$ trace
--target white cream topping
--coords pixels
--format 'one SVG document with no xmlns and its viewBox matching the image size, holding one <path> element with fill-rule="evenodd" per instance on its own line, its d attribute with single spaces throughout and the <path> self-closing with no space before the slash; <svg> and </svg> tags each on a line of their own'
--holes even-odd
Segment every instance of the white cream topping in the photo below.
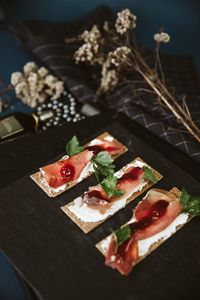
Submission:
<svg viewBox="0 0 200 300">
<path fill-rule="evenodd" d="M 80 174 L 77 180 L 77 183 L 82 181 L 83 179 L 87 177 L 89 173 L 94 171 L 93 168 L 93 164 L 90 162 L 88 162 L 88 163 L 84 168 Z"/>
<path fill-rule="evenodd" d="M 44 175 L 45 173 L 41 168 L 40 171 L 41 172 L 43 176 L 41 178 L 41 182 L 43 185 L 44 186 L 49 190 L 56 193 L 62 191 L 64 191 L 66 189 L 67 185 L 68 184 L 61 185 L 61 186 L 57 188 L 53 188 L 49 186 L 49 185 L 45 179 Z"/>
<path fill-rule="evenodd" d="M 88 143 L 88 146 L 98 145 L 103 144 L 103 143 L 104 142 L 99 139 L 96 139 L 92 140 L 92 141 Z"/>
<path fill-rule="evenodd" d="M 95 222 L 103 220 L 109 216 L 113 215 L 116 212 L 122 208 L 126 205 L 126 199 L 121 199 L 120 201 L 116 201 L 112 203 L 114 204 L 103 214 L 98 211 L 87 206 L 87 204 L 82 202 L 82 197 L 79 197 L 75 199 L 72 206 L 68 206 L 69 210 L 76 215 L 76 217 L 80 219 L 85 222 Z"/>
<path fill-rule="evenodd" d="M 128 168 L 133 167 L 138 167 L 143 168 L 144 166 L 148 166 L 147 164 L 141 161 L 136 159 L 136 160 L 130 163 L 120 170 L 115 173 L 115 176 L 118 178 L 120 178 L 125 172 Z"/>
<path fill-rule="evenodd" d="M 180 213 L 176 218 L 169 226 L 159 233 L 154 235 L 151 237 L 145 239 L 138 242 L 139 256 L 143 256 L 148 253 L 149 250 L 152 245 L 157 242 L 161 240 L 164 241 L 173 235 L 177 230 L 177 226 L 185 224 L 187 222 L 189 215 L 186 213 Z"/>
<path fill-rule="evenodd" d="M 69 210 L 76 215 L 77 218 L 84 222 L 96 222 L 101 221 L 111 216 L 118 211 L 124 207 L 125 207 L 127 199 L 129 199 L 133 193 L 138 192 L 136 191 L 141 191 L 143 188 L 148 182 L 142 180 L 140 184 L 137 186 L 131 189 L 123 196 L 119 197 L 119 200 L 117 200 L 112 203 L 110 208 L 106 210 L 104 214 L 100 212 L 99 211 L 99 210 L 88 207 L 86 203 L 81 203 L 83 202 L 81 197 L 79 197 L 74 200 L 72 205 L 68 206 Z M 122 176 L 129 167 L 134 166 L 134 167 L 138 166 L 142 167 L 146 164 L 138 160 L 137 160 L 132 163 L 128 164 L 126 167 L 119 171 L 114 174 L 118 177 L 118 178 Z"/>
<path fill-rule="evenodd" d="M 101 140 L 97 138 L 88 143 L 88 146 L 99 145 L 104 143 L 103 140 L 102 140 Z M 107 141 L 108 141 L 112 142 L 114 139 L 112 136 L 108 135 L 105 137 L 104 136 L 104 140 Z"/>
<path fill-rule="evenodd" d="M 114 139 L 112 136 L 109 135 L 105 137 L 104 140 L 112 142 Z"/>
<path fill-rule="evenodd" d="M 138 241 L 138 251 L 139 257 L 143 256 L 147 254 L 151 246 L 155 243 L 159 242 L 160 240 L 164 241 L 168 239 L 170 237 L 177 231 L 177 227 L 181 225 L 183 225 L 188 221 L 189 215 L 186 213 L 180 213 L 176 218 L 170 225 L 160 232 L 148 238 L 141 240 Z M 109 236 L 100 242 L 100 246 L 103 252 L 106 253 L 109 247 L 109 245 L 111 241 L 112 235 Z M 136 219 L 132 218 L 128 223 L 130 223 L 134 221 Z"/>
<path fill-rule="evenodd" d="M 108 250 L 110 243 L 112 239 L 112 234 L 108 236 L 100 242 L 100 246 L 103 253 L 106 254 Z"/>
</svg>

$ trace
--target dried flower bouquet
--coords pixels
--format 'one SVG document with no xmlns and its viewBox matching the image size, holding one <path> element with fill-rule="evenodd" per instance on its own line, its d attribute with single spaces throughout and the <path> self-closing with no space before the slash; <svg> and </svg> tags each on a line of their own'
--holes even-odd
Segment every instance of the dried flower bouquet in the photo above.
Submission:
<svg viewBox="0 0 200 300">
<path fill-rule="evenodd" d="M 33 62 L 27 62 L 23 68 L 23 72 L 15 72 L 11 74 L 11 84 L 6 87 L 0 91 L 0 96 L 10 91 L 15 91 L 16 97 L 22 101 L 25 104 L 31 107 L 31 108 L 35 108 L 38 104 L 45 102 L 49 96 L 53 99 L 56 100 L 61 96 L 64 90 L 64 82 L 59 79 L 53 75 L 49 74 L 49 71 L 44 67 L 39 67 Z"/>
<path fill-rule="evenodd" d="M 77 41 L 81 42 L 82 44 L 74 54 L 75 63 L 86 62 L 92 65 L 99 65 L 101 69 L 101 80 L 100 85 L 97 91 L 97 95 L 101 95 L 110 92 L 125 81 L 122 75 L 122 71 L 127 70 L 138 73 L 139 74 L 145 86 L 145 90 L 155 95 L 158 105 L 163 105 L 169 109 L 174 115 L 179 123 L 180 122 L 197 142 L 200 142 L 200 130 L 192 119 L 184 97 L 181 102 L 176 100 L 175 96 L 167 86 L 165 80 L 164 74 L 160 58 L 160 47 L 161 43 L 168 43 L 170 40 L 170 36 L 166 33 L 162 31 L 154 35 L 154 39 L 156 44 L 155 51 L 155 66 L 153 67 L 147 63 L 144 56 L 136 43 L 134 35 L 137 17 L 128 9 L 125 9 L 117 14 L 117 18 L 114 24 L 106 21 L 101 29 L 95 24 L 90 31 L 84 31 L 79 37 L 71 39 L 66 39 L 66 43 Z M 149 89 L 146 89 L 146 85 L 148 85 Z"/>
</svg>

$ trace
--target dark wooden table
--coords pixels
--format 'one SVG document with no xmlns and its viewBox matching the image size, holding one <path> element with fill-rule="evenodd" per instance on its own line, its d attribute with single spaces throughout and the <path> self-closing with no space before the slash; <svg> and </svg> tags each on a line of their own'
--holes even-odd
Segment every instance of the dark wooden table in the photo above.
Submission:
<svg viewBox="0 0 200 300">
<path fill-rule="evenodd" d="M 199 175 L 198 176 L 199 166 L 188 157 L 165 143 L 122 115 L 117 116 L 112 111 L 71 125 L 67 124 L 62 127 L 53 129 L 35 136 L 28 136 L 23 139 L 0 145 L 0 247 L 9 258 L 21 276 L 33 289 L 39 299 L 51 300 L 78 299 L 170 299 L 186 299 L 200 296 L 198 286 L 200 275 L 200 219 L 196 218 L 142 262 L 138 265 L 128 277 L 123 277 L 117 272 L 104 266 L 104 260 L 101 254 L 95 249 L 94 245 L 109 233 L 111 228 L 115 229 L 129 219 L 133 208 L 137 202 L 128 206 L 90 233 L 86 235 L 60 210 L 60 206 L 72 200 L 89 185 L 94 183 L 94 177 L 89 178 L 77 186 L 55 199 L 48 198 L 29 178 L 28 174 L 42 165 L 54 159 L 58 154 L 62 154 L 66 142 L 73 134 L 77 134 L 82 143 L 87 141 L 103 130 L 108 130 L 128 146 L 131 151 L 116 161 L 117 167 L 121 166 L 138 154 L 153 166 L 157 168 L 166 177 L 156 186 L 167 188 L 176 185 L 180 187 L 184 186 L 193 193 L 200 194 Z"/>
</svg>

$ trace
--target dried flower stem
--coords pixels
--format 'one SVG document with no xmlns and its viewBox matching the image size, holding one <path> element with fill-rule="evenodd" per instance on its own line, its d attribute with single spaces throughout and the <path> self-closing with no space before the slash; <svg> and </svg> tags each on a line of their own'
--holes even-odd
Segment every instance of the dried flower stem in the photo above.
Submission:
<svg viewBox="0 0 200 300">
<path fill-rule="evenodd" d="M 157 73 L 153 72 L 144 60 L 137 49 L 133 49 L 132 52 L 134 55 L 133 59 L 136 63 L 131 64 L 133 63 L 130 59 L 128 63 L 128 64 L 133 66 L 132 67 L 140 74 L 156 93 L 159 97 L 164 103 L 171 111 L 183 124 L 197 141 L 200 142 L 200 130 L 192 120 L 191 115 L 187 113 L 187 109 L 186 112 L 181 106 L 174 98 L 173 96 L 162 82 L 157 75 Z M 170 99 L 171 101 L 173 103 L 170 103 Z M 140 67 L 143 66 L 143 68 Z M 143 70 L 144 67 L 144 72 Z"/>
<path fill-rule="evenodd" d="M 191 117 L 188 107 L 184 98 L 182 99 L 182 103 L 178 102 L 173 95 L 173 91 L 169 90 L 166 84 L 160 56 L 160 44 L 170 42 L 170 35 L 162 30 L 154 35 L 154 40 L 156 41 L 155 54 L 155 67 L 151 68 L 146 62 L 134 39 L 130 38 L 130 34 L 136 26 L 136 16 L 131 13 L 129 9 L 125 9 L 117 14 L 117 18 L 114 27 L 106 23 L 104 27 L 103 35 L 96 25 L 94 25 L 91 31 L 86 31 L 81 35 L 85 43 L 75 52 L 75 58 L 77 62 L 83 61 L 87 61 L 92 65 L 98 63 L 101 67 L 101 83 L 97 93 L 99 95 L 109 92 L 118 86 L 127 82 L 131 82 L 135 84 L 134 93 L 136 95 L 140 92 L 147 92 L 157 95 L 156 100 L 159 105 L 162 105 L 169 109 L 179 122 L 180 121 L 190 134 L 200 143 L 200 130 Z M 120 79 L 119 75 L 124 66 L 127 68 L 137 72 L 143 79 L 142 83 L 146 83 L 144 87 L 135 85 L 139 82 L 137 81 L 122 81 L 122 76 Z"/>
<path fill-rule="evenodd" d="M 160 58 L 160 50 L 159 52 L 160 48 L 160 43 L 156 43 L 156 47 L 155 49 L 156 55 L 156 59 L 155 70 L 156 72 L 158 67 L 159 69 L 163 83 L 165 84 L 165 81 L 164 74 Z"/>
<path fill-rule="evenodd" d="M 187 106 L 185 102 L 185 107 L 187 107 L 186 109 L 182 108 L 180 104 L 176 101 L 172 94 L 170 93 L 166 87 L 166 86 L 161 83 L 160 84 L 161 88 L 161 92 L 163 90 L 165 93 L 167 97 L 169 97 L 173 103 L 173 104 L 177 109 L 190 124 L 191 128 L 192 126 L 194 130 L 198 133 L 200 139 L 200 130 L 196 125 L 192 119 Z"/>
<path fill-rule="evenodd" d="M 14 90 L 14 87 L 11 85 L 9 85 L 1 90 L 0 91 L 0 96 L 6 93 L 6 92 Z"/>
<path fill-rule="evenodd" d="M 154 83 L 150 78 L 150 77 L 140 70 L 137 71 L 142 75 L 145 80 L 157 94 L 176 117 L 176 118 L 182 122 L 182 123 L 195 139 L 200 143 L 200 130 L 195 126 L 194 125 L 193 121 L 186 121 L 184 117 L 182 116 L 180 111 L 176 110 L 173 105 L 172 106 L 168 100 Z M 196 133 L 194 129 L 198 129 L 196 131 Z"/>
</svg>

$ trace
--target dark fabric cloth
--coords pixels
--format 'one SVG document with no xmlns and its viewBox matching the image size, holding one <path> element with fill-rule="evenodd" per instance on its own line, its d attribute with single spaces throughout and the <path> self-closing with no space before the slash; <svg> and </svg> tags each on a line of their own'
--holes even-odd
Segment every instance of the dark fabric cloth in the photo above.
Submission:
<svg viewBox="0 0 200 300">
<path fill-rule="evenodd" d="M 111 94 L 103 98 L 96 98 L 95 91 L 99 79 L 98 72 L 94 71 L 83 64 L 76 65 L 73 59 L 73 54 L 77 47 L 76 43 L 66 44 L 64 41 L 65 37 L 72 37 L 80 34 L 83 30 L 91 28 L 93 24 L 103 25 L 104 21 L 112 19 L 112 13 L 109 7 L 105 6 L 100 6 L 89 14 L 84 18 L 75 22 L 55 23 L 35 20 L 19 22 L 10 28 L 15 35 L 29 51 L 43 63 L 47 65 L 53 72 L 63 80 L 69 89 L 80 103 L 93 102 L 98 102 L 107 109 L 116 109 L 125 113 L 131 118 L 161 138 L 189 155 L 195 160 L 200 163 L 200 145 L 189 135 L 181 124 L 178 124 L 174 116 L 169 110 L 162 106 L 157 104 L 156 97 L 143 89 L 139 93 L 135 93 L 135 84 L 127 84 L 120 86 Z M 187 103 L 193 118 L 198 126 L 200 126 L 200 87 L 198 77 L 191 57 L 178 57 L 162 55 L 162 59 L 167 83 L 178 99 L 185 95 L 187 96 Z M 146 52 L 147 59 L 152 63 L 152 55 Z M 131 79 L 136 79 L 134 73 Z"/>
</svg>

